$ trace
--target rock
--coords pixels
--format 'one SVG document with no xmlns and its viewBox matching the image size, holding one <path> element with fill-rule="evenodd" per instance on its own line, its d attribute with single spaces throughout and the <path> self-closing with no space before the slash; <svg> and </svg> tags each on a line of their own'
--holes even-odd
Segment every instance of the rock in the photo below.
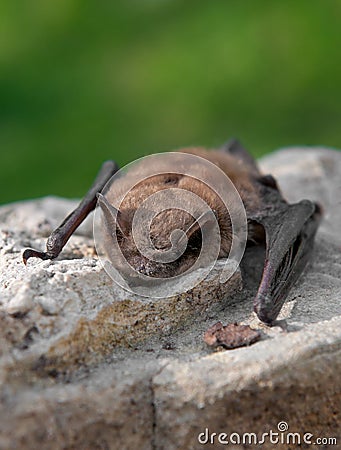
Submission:
<svg viewBox="0 0 341 450">
<path fill-rule="evenodd" d="M 205 281 L 188 293 L 152 299 L 129 294 L 112 282 L 103 269 L 95 253 L 91 232 L 91 218 L 76 234 L 56 262 L 31 260 L 25 268 L 20 253 L 28 246 L 44 248 L 46 235 L 75 207 L 75 202 L 51 197 L 3 206 L 0 213 L 0 449 L 56 449 L 65 448 L 118 449 L 131 448 L 154 449 L 194 449 L 213 439 L 217 446 L 233 433 L 230 448 L 249 448 L 238 441 L 238 434 L 276 432 L 289 426 L 289 432 L 312 433 L 315 437 L 339 438 L 341 384 L 339 375 L 341 367 L 341 244 L 339 234 L 341 222 L 340 194 L 341 152 L 320 148 L 298 149 L 281 150 L 261 160 L 262 170 L 275 174 L 286 197 L 292 202 L 307 198 L 320 202 L 325 210 L 325 219 L 318 232 L 313 260 L 282 309 L 280 318 L 286 321 L 286 327 L 269 328 L 259 322 L 252 313 L 252 298 L 259 279 L 263 254 L 261 249 L 250 249 L 242 267 L 245 288 L 240 293 L 240 270 L 224 285 L 218 283 L 221 267 L 217 267 Z M 217 322 L 241 322 L 262 333 L 262 340 L 250 346 L 227 351 L 212 352 L 203 341 L 204 331 Z M 267 440 L 262 448 L 274 448 L 274 444 Z M 279 448 L 298 448 L 290 443 Z M 283 431 L 281 438 L 291 437 Z"/>
<path fill-rule="evenodd" d="M 306 148 L 292 148 L 284 149 L 262 159 L 261 166 L 262 170 L 266 173 L 272 173 L 276 178 L 288 201 L 293 203 L 305 198 L 318 202 L 323 207 L 324 213 L 324 219 L 319 231 L 329 234 L 331 239 L 336 239 L 341 246 L 341 236 L 339 232 L 341 228 L 341 185 L 340 181 L 341 165 L 340 152 L 331 149 L 317 148 Z"/>
<path fill-rule="evenodd" d="M 233 352 L 221 352 L 194 359 L 189 362 L 177 361 L 167 365 L 153 380 L 155 393 L 156 427 L 155 443 L 157 449 L 191 449 L 200 448 L 199 443 L 204 443 L 206 437 L 200 434 L 209 429 L 208 444 L 212 438 L 217 445 L 217 434 L 225 433 L 229 436 L 236 432 L 242 439 L 239 443 L 237 434 L 231 442 L 235 444 L 242 443 L 244 433 L 256 433 L 259 437 L 266 432 L 279 432 L 278 427 L 281 422 L 287 422 L 290 432 L 300 432 L 302 441 L 304 433 L 311 432 L 316 437 L 337 437 L 339 432 L 338 417 L 341 399 L 339 374 L 341 369 L 340 348 L 340 332 L 341 320 L 339 319 L 323 322 L 289 333 L 281 333 L 274 338 Z M 262 447 L 269 449 L 275 448 L 274 443 L 266 439 Z M 287 445 L 279 448 L 295 448 L 299 447 Z"/>
<path fill-rule="evenodd" d="M 0 223 L 5 224 L 8 229 L 13 229 L 17 231 L 21 231 L 29 235 L 47 237 L 60 223 L 78 204 L 78 200 L 69 200 L 51 196 L 31 201 L 17 202 L 0 207 Z M 87 236 L 92 238 L 92 215 L 90 215 L 77 230 L 77 235 Z"/>
<path fill-rule="evenodd" d="M 50 261 L 30 260 L 25 268 L 20 252 L 13 252 L 1 259 L 1 284 L 7 288 L 1 290 L 1 298 L 2 308 L 10 314 L 25 318 L 37 331 L 29 344 L 29 352 L 18 353 L 14 363 L 17 368 L 22 365 L 22 370 L 32 368 L 49 371 L 69 371 L 82 365 L 100 361 L 112 352 L 118 346 L 128 347 L 133 346 L 153 336 L 168 335 L 181 326 L 201 315 L 207 315 L 212 304 L 232 295 L 240 290 L 241 284 L 240 271 L 236 271 L 229 281 L 219 284 L 220 268 L 225 266 L 221 261 L 204 282 L 185 293 L 180 289 L 181 294 L 169 296 L 165 293 L 165 298 L 152 299 L 131 294 L 118 287 L 108 276 L 97 258 L 90 258 Z M 3 248 L 7 245 L 5 236 Z M 201 268 L 194 275 L 201 274 Z M 18 241 L 23 238 L 17 235 Z M 16 239 L 14 234 L 10 239 Z M 4 328 L 1 333 L 7 333 Z"/>
<path fill-rule="evenodd" d="M 104 368 L 94 370 L 75 379 L 56 383 L 36 381 L 34 388 L 11 385 L 2 396 L 0 432 L 0 449 L 20 448 L 25 449 L 101 449 L 113 448 L 118 449 L 132 448 L 150 449 L 153 438 L 153 426 L 154 414 L 150 378 L 156 370 L 156 365 L 133 361 L 134 363 L 122 361 L 120 365 L 116 364 L 116 368 L 112 368 L 108 365 Z"/>
<path fill-rule="evenodd" d="M 27 313 L 34 307 L 34 303 L 32 300 L 32 292 L 30 292 L 30 287 L 29 283 L 23 282 L 21 286 L 19 287 L 17 292 L 14 296 L 10 298 L 9 302 L 5 305 L 5 309 L 9 314 L 16 315 L 23 315 Z"/>
</svg>

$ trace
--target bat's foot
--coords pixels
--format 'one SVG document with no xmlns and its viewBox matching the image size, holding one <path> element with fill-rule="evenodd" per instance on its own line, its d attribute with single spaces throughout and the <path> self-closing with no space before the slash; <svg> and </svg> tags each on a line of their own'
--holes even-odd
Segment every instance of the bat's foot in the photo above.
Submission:
<svg viewBox="0 0 341 450">
<path fill-rule="evenodd" d="M 284 319 L 274 319 L 276 320 L 269 321 L 267 322 L 262 320 L 263 325 L 270 328 L 276 328 L 282 332 L 287 332 L 288 330 L 288 325 L 286 320 Z"/>
<path fill-rule="evenodd" d="M 288 330 L 288 325 L 286 320 L 284 319 L 279 319 L 274 321 L 271 326 L 280 328 L 283 332 L 287 332 Z"/>
</svg>

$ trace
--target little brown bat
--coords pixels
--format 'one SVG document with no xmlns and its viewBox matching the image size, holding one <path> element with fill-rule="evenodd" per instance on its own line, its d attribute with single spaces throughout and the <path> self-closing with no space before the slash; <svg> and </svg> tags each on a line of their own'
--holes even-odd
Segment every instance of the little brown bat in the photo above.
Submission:
<svg viewBox="0 0 341 450">
<path fill-rule="evenodd" d="M 79 205 L 48 238 L 45 252 L 27 249 L 22 253 L 25 265 L 29 257 L 37 257 L 43 259 L 52 259 L 57 257 L 72 234 L 89 213 L 95 208 L 97 201 L 103 212 L 106 234 L 106 246 L 110 248 L 110 239 L 114 232 L 125 259 L 136 271 L 152 277 L 165 278 L 183 273 L 198 256 L 201 247 L 202 228 L 210 229 L 213 214 L 204 214 L 197 220 L 183 208 L 168 208 L 156 215 L 150 227 L 150 239 L 156 249 L 162 251 L 168 250 L 172 245 L 170 237 L 175 229 L 183 231 L 177 242 L 179 246 L 183 235 L 187 237 L 185 250 L 180 257 L 170 263 L 151 260 L 142 255 L 132 236 L 132 223 L 134 215 L 140 204 L 151 195 L 174 186 L 196 194 L 208 204 L 218 223 L 221 235 L 219 258 L 227 257 L 230 251 L 232 238 L 231 215 L 218 195 L 206 185 L 192 177 L 177 173 L 177 167 L 168 167 L 168 173 L 162 173 L 136 184 L 123 199 L 118 208 L 114 206 L 116 196 L 125 188 L 125 181 L 116 181 L 107 191 L 105 197 L 100 193 L 108 181 L 118 170 L 118 166 L 112 161 L 106 161 L 103 166 L 92 187 Z M 255 161 L 237 140 L 232 140 L 222 148 L 217 150 L 207 150 L 200 148 L 180 149 L 178 164 L 181 164 L 181 154 L 185 153 L 199 156 L 219 167 L 232 181 L 240 196 L 246 212 L 248 233 L 247 240 L 252 245 L 265 245 L 265 259 L 262 277 L 254 301 L 254 309 L 260 320 L 270 325 L 274 323 L 287 296 L 289 291 L 303 270 L 311 255 L 314 239 L 321 217 L 321 208 L 307 199 L 295 204 L 288 204 L 282 196 L 275 180 L 271 175 L 262 175 L 259 170 Z M 142 161 L 135 170 L 139 172 L 148 171 Z"/>
</svg>

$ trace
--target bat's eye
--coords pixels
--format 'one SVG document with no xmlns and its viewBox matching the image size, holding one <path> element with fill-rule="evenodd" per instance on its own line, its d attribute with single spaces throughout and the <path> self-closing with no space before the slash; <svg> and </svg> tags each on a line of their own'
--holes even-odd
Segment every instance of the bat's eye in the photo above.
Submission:
<svg viewBox="0 0 341 450">
<path fill-rule="evenodd" d="M 170 175 L 166 177 L 164 181 L 164 184 L 170 185 L 174 185 L 178 183 L 179 179 L 179 177 L 175 175 Z"/>
<path fill-rule="evenodd" d="M 188 242 L 187 248 L 190 250 L 200 250 L 202 246 L 202 233 L 200 229 L 199 229 L 189 237 Z"/>
</svg>

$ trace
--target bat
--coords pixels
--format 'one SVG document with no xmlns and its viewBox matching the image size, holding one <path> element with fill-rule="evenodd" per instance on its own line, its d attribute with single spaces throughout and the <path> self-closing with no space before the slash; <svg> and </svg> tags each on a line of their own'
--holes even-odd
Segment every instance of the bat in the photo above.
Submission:
<svg viewBox="0 0 341 450">
<path fill-rule="evenodd" d="M 115 161 L 105 161 L 92 186 L 79 205 L 48 238 L 45 252 L 30 249 L 26 249 L 23 254 L 24 264 L 30 257 L 37 257 L 44 260 L 56 258 L 79 225 L 98 204 L 103 214 L 107 246 L 110 248 L 110 240 L 114 233 L 124 256 L 136 271 L 152 277 L 168 277 L 181 274 L 189 267 L 198 256 L 202 242 L 202 228 L 209 231 L 214 217 L 218 222 L 221 239 L 218 258 L 225 258 L 229 253 L 233 236 L 231 217 L 220 199 L 209 187 L 186 175 L 178 175 L 175 167 L 169 167 L 169 174 L 164 172 L 134 186 L 118 208 L 114 206 L 115 197 L 122 187 L 119 180 L 109 187 L 105 196 L 101 192 L 111 178 L 119 169 Z M 247 224 L 247 245 L 265 245 L 265 258 L 262 276 L 254 301 L 254 310 L 261 321 L 269 325 L 273 325 L 291 288 L 303 271 L 311 256 L 315 237 L 322 215 L 320 205 L 306 199 L 294 204 L 288 204 L 282 195 L 273 176 L 262 174 L 253 158 L 237 140 L 231 140 L 220 149 L 208 150 L 201 148 L 180 149 L 179 157 L 184 153 L 200 157 L 212 163 L 225 173 L 233 183 L 239 194 L 246 212 Z M 203 214 L 199 219 L 195 219 L 189 214 L 177 208 L 167 208 L 157 216 L 150 229 L 150 237 L 155 249 L 168 250 L 175 242 L 169 243 L 172 232 L 180 229 L 182 233 L 175 239 L 176 245 L 181 246 L 186 235 L 186 247 L 179 258 L 171 262 L 162 262 L 150 260 L 143 255 L 137 247 L 132 236 L 132 223 L 134 215 L 145 198 L 173 186 L 198 194 L 210 207 L 212 214 Z M 145 171 L 143 159 L 138 171 Z"/>
</svg>

